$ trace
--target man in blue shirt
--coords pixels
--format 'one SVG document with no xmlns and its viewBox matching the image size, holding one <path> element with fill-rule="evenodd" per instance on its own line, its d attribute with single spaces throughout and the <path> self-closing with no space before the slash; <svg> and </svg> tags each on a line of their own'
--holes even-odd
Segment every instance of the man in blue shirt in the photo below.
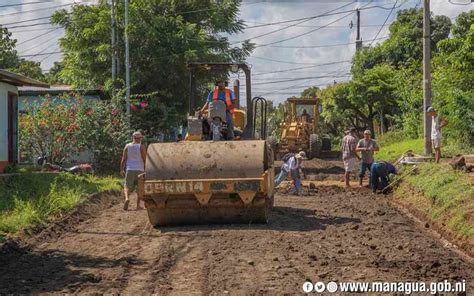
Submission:
<svg viewBox="0 0 474 296">
<path fill-rule="evenodd" d="M 236 102 L 235 95 L 233 91 L 226 87 L 228 83 L 222 80 L 216 82 L 217 88 L 210 92 L 207 99 L 206 103 L 200 111 L 201 114 L 209 108 L 209 105 L 218 100 L 225 102 L 226 106 L 226 115 L 227 131 L 228 129 L 227 135 L 227 139 L 231 141 L 234 137 L 233 126 L 233 120 L 232 116 L 235 110 Z"/>
<path fill-rule="evenodd" d="M 370 171 L 371 172 L 370 177 L 370 186 L 373 192 L 376 193 L 380 182 L 383 189 L 387 187 L 389 183 L 389 174 L 398 174 L 394 165 L 386 161 L 374 161 L 371 166 Z M 387 192 L 382 192 L 385 193 Z"/>
</svg>

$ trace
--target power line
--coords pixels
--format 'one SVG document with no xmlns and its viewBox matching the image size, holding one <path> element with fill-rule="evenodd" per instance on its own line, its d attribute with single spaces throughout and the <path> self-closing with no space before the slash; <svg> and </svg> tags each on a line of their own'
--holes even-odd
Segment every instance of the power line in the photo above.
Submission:
<svg viewBox="0 0 474 296">
<path fill-rule="evenodd" d="M 20 14 L 24 14 L 41 11 L 53 9 L 70 6 L 79 3 L 75 1 L 74 2 L 67 4 L 57 5 L 44 8 L 34 9 L 33 10 L 21 11 L 12 13 L 4 14 L 0 15 L 0 17 L 7 17 Z M 92 3 L 90 2 L 80 2 L 83 3 Z"/>
<path fill-rule="evenodd" d="M 315 25 L 296 25 L 293 27 L 310 28 L 315 28 L 319 26 Z M 346 28 L 349 26 L 345 25 L 337 25 L 333 26 L 329 26 L 326 28 Z M 361 25 L 361 27 L 378 27 L 382 25 L 380 24 L 371 24 L 367 25 Z M 269 25 L 272 26 L 284 26 L 280 24 L 275 24 L 273 25 Z M 264 24 L 265 23 L 252 22 L 248 22 L 250 23 L 260 24 Z M 247 27 L 244 29 L 248 29 L 257 28 L 252 26 L 251 27 Z M 249 21 L 245 21 L 247 22 Z"/>
<path fill-rule="evenodd" d="M 288 20 L 276 22 L 268 23 L 264 23 L 259 25 L 247 27 L 243 29 L 262 27 L 276 25 L 294 22 L 307 19 L 312 19 L 316 17 L 314 16 L 308 16 L 310 17 L 306 17 Z M 385 7 L 377 5 L 368 7 L 366 6 L 372 2 L 373 1 L 370 1 L 365 5 L 358 9 L 361 10 L 366 10 L 375 8 L 384 9 L 388 10 L 392 8 L 389 7 Z M 335 13 L 327 14 L 327 16 L 342 14 L 350 12 L 354 12 L 357 10 L 355 9 L 351 10 L 343 11 Z"/>
<path fill-rule="evenodd" d="M 312 33 L 323 28 L 339 21 L 342 19 L 347 17 L 353 14 L 355 12 L 350 12 L 350 13 L 343 16 L 327 24 L 317 28 L 304 33 L 300 34 L 284 39 L 276 41 L 270 43 L 264 44 L 257 46 L 257 48 L 280 43 L 298 38 Z"/>
<path fill-rule="evenodd" d="M 25 50 L 23 50 L 21 54 L 22 54 L 29 51 L 37 48 L 50 43 L 51 41 L 55 41 L 56 42 L 59 35 L 57 35 L 41 43 L 39 43 Z M 40 52 L 40 53 L 47 49 L 47 48 Z"/>
<path fill-rule="evenodd" d="M 254 58 L 263 60 L 268 61 L 276 62 L 281 63 L 291 64 L 302 65 L 308 65 L 317 66 L 333 64 L 333 63 L 318 64 L 312 63 L 303 63 L 287 61 L 278 60 L 267 58 L 256 56 L 249 56 L 249 58 Z"/>
<path fill-rule="evenodd" d="M 51 22 L 43 22 L 41 23 L 31 24 L 25 25 L 21 25 L 9 27 L 5 27 L 5 28 L 10 29 L 15 28 L 32 27 L 41 25 L 45 25 L 46 24 L 51 25 Z"/>
<path fill-rule="evenodd" d="M 275 45 L 270 45 L 267 47 L 278 48 L 287 48 L 302 49 L 309 48 L 307 49 L 317 48 L 321 48 L 332 47 L 343 46 L 352 45 L 356 43 L 357 42 L 350 42 L 348 43 L 331 44 L 321 45 L 317 45 L 299 46 L 295 46 Z M 389 38 L 389 36 L 385 36 L 385 37 L 376 38 L 376 40 L 380 40 Z"/>
<path fill-rule="evenodd" d="M 38 20 L 48 19 L 52 16 L 46 16 L 48 17 L 43 17 L 31 19 L 20 21 L 8 23 L 1 24 L 2 26 L 6 26 L 8 25 L 24 23 Z"/>
<path fill-rule="evenodd" d="M 383 27 L 387 22 L 390 16 L 394 10 L 398 2 L 398 0 L 396 0 L 392 8 L 389 12 L 383 24 L 380 28 L 376 35 L 375 34 L 375 38 L 371 41 L 370 45 L 371 47 L 373 43 L 380 33 L 382 31 Z M 407 2 L 406 0 L 405 2 Z"/>
<path fill-rule="evenodd" d="M 29 42 L 46 35 L 59 29 L 61 28 L 59 27 L 57 28 L 55 28 L 44 33 L 36 36 L 27 40 L 21 42 L 15 45 L 17 46 L 21 45 L 25 43 Z"/>
<path fill-rule="evenodd" d="M 32 29 L 28 29 L 15 31 L 9 30 L 9 32 L 14 33 L 21 33 L 26 32 L 41 31 L 48 30 L 52 27 L 48 27 L 46 28 L 42 28 Z"/>
<path fill-rule="evenodd" d="M 304 69 L 313 68 L 321 66 L 325 66 L 338 64 L 345 63 L 349 63 L 352 61 L 348 60 L 343 61 L 331 62 L 326 63 L 309 66 L 293 68 L 281 70 L 265 72 L 263 72 L 252 74 L 252 76 L 256 76 L 270 74 L 276 73 L 291 72 L 291 71 Z"/>
<path fill-rule="evenodd" d="M 38 1 L 26 2 L 14 4 L 2 5 L 0 5 L 0 8 L 9 7 L 21 6 L 25 5 L 34 4 L 43 4 L 49 2 L 54 2 L 54 0 L 44 0 L 42 1 Z"/>
<path fill-rule="evenodd" d="M 309 80 L 325 78 L 338 78 L 350 76 L 352 74 L 346 74 L 342 75 L 327 75 L 308 77 L 301 77 L 289 79 L 279 80 L 270 80 L 266 82 L 261 82 L 251 84 L 253 85 L 262 85 L 279 83 L 283 83 L 296 81 Z"/>
<path fill-rule="evenodd" d="M 18 56 L 22 58 L 31 57 L 42 56 L 46 55 L 62 53 L 62 51 L 52 51 L 54 52 L 41 53 L 33 54 L 23 55 Z"/>
<path fill-rule="evenodd" d="M 283 28 L 278 29 L 265 33 L 252 37 L 245 39 L 248 40 L 254 39 L 266 36 L 295 26 L 305 22 L 307 22 L 313 19 L 328 16 L 330 16 L 332 12 L 353 4 L 357 2 L 354 1 L 336 8 L 323 13 L 300 21 L 295 24 L 290 25 Z"/>
</svg>

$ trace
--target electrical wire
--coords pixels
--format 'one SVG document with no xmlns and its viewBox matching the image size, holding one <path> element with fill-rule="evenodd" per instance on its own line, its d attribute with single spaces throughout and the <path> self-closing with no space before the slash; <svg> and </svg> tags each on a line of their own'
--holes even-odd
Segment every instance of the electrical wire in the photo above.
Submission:
<svg viewBox="0 0 474 296">
<path fill-rule="evenodd" d="M 34 40 L 41 37 L 46 35 L 59 29 L 60 29 L 60 27 L 56 27 L 58 28 L 55 28 L 44 33 L 36 36 L 27 40 L 21 42 L 15 45 L 18 46 Z"/>
<path fill-rule="evenodd" d="M 331 10 L 325 12 L 321 14 L 305 19 L 300 21 L 295 24 L 290 25 L 283 28 L 278 29 L 268 32 L 255 36 L 248 38 L 245 39 L 248 40 L 259 38 L 262 37 L 278 32 L 282 31 L 295 26 L 311 20 L 317 18 L 323 17 L 330 16 L 332 12 L 336 11 L 345 7 L 353 4 L 357 2 L 354 1 Z M 241 41 L 237 42 L 235 43 L 240 43 Z"/>
<path fill-rule="evenodd" d="M 80 3 L 93 3 L 91 2 L 80 2 L 74 1 L 74 2 L 67 4 L 57 5 L 44 8 L 34 9 L 33 10 L 21 11 L 12 13 L 4 14 L 0 15 L 0 17 L 8 17 L 20 14 L 24 14 L 41 11 L 53 9 L 70 6 L 73 5 Z"/>
<path fill-rule="evenodd" d="M 331 65 L 345 63 L 349 63 L 352 61 L 348 60 L 346 60 L 344 61 L 330 62 L 326 63 L 309 66 L 293 68 L 281 70 L 265 72 L 263 72 L 252 74 L 252 76 L 258 76 L 263 75 L 276 73 L 291 72 L 291 71 L 305 69 Z"/>
<path fill-rule="evenodd" d="M 6 27 L 4 28 L 10 29 L 15 28 L 32 27 L 41 25 L 45 25 L 46 24 L 51 25 L 51 22 L 43 22 L 41 23 L 32 24 L 24 25 L 20 25 L 16 26 Z"/>
<path fill-rule="evenodd" d="M 389 12 L 383 24 L 380 28 L 379 30 L 372 41 L 371 42 L 369 46 L 372 46 L 373 43 L 380 33 L 384 27 L 382 26 L 386 24 L 388 20 L 395 8 L 397 3 L 398 3 L 398 0 L 396 0 L 392 8 Z M 407 2 L 406 0 L 404 3 Z"/>
<path fill-rule="evenodd" d="M 262 82 L 254 83 L 251 85 L 262 85 L 279 83 L 283 83 L 296 81 L 307 80 L 311 80 L 325 78 L 337 78 L 346 77 L 351 75 L 349 72 L 348 74 L 342 75 L 327 75 L 308 77 L 301 77 L 289 79 L 279 80 L 269 80 L 265 82 Z"/>
<path fill-rule="evenodd" d="M 332 47 L 343 46 L 352 45 L 356 43 L 357 42 L 350 42 L 346 43 L 333 44 L 321 45 L 317 45 L 299 46 L 295 46 L 275 45 L 270 45 L 267 47 L 278 48 L 284 48 L 303 49 L 322 48 Z M 388 37 L 390 36 L 386 36 L 382 37 L 376 38 L 376 40 L 381 40 L 390 38 Z"/>
<path fill-rule="evenodd" d="M 42 1 L 38 1 L 26 2 L 14 4 L 2 5 L 0 5 L 0 8 L 9 7 L 21 6 L 25 5 L 34 4 L 43 4 L 49 2 L 54 2 L 54 0 L 44 0 Z"/>
<path fill-rule="evenodd" d="M 23 58 L 30 57 L 34 57 L 47 55 L 52 54 L 62 53 L 62 51 L 52 51 L 54 52 L 40 53 L 34 54 L 20 55 L 19 57 Z"/>
<path fill-rule="evenodd" d="M 31 19 L 25 20 L 15 22 L 0 24 L 3 26 L 11 25 L 16 24 L 24 23 L 38 20 L 48 19 L 52 16 L 46 16 L 48 17 L 43 17 Z"/>
</svg>

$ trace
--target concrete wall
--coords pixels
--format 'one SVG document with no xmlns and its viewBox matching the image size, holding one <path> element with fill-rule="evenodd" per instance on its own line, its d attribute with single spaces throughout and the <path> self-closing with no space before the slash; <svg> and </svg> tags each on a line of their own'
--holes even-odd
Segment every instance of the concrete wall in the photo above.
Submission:
<svg viewBox="0 0 474 296">
<path fill-rule="evenodd" d="M 8 113 L 8 92 L 18 93 L 17 87 L 6 83 L 0 82 L 0 172 L 2 171 L 2 167 L 7 163 L 8 159 L 8 117 L 7 119 Z"/>
</svg>

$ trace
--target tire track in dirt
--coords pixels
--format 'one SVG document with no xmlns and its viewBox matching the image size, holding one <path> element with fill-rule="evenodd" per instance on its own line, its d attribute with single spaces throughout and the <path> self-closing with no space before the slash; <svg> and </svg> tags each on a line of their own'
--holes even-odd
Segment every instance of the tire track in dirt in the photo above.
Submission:
<svg viewBox="0 0 474 296">
<path fill-rule="evenodd" d="M 122 211 L 120 203 L 105 209 L 96 216 L 78 223 L 75 227 L 22 252 L 11 252 L 0 269 L 0 294 L 14 293 L 19 294 L 97 294 L 216 295 L 252 295 L 256 294 L 275 295 L 300 293 L 303 281 L 426 281 L 457 281 L 465 279 L 473 289 L 474 265 L 446 247 L 422 227 L 390 205 L 386 197 L 372 194 L 363 189 L 345 190 L 339 187 L 316 182 L 315 195 L 304 197 L 276 195 L 274 208 L 268 225 L 213 225 L 153 228 L 148 223 L 145 211 Z"/>
</svg>

